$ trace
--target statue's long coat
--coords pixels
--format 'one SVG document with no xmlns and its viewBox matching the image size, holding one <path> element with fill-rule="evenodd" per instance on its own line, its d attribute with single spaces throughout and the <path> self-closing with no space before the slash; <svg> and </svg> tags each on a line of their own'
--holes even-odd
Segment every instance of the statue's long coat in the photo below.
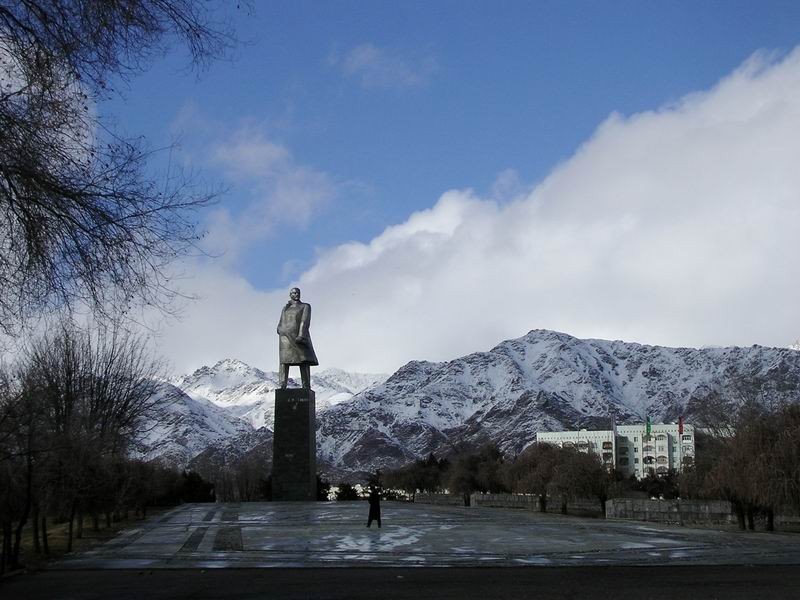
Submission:
<svg viewBox="0 0 800 600">
<path fill-rule="evenodd" d="M 319 365 L 311 340 L 309 330 L 311 318 L 311 304 L 300 302 L 295 303 L 289 302 L 283 308 L 277 330 L 279 337 L 279 360 L 281 364 L 290 365 L 308 365 L 315 366 Z"/>
</svg>

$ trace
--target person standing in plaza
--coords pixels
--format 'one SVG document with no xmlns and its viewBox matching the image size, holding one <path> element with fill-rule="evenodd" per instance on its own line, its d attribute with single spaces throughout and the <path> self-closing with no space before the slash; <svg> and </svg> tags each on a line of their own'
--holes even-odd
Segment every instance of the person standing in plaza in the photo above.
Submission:
<svg viewBox="0 0 800 600">
<path fill-rule="evenodd" d="M 369 511 L 367 527 L 369 528 L 373 520 L 377 521 L 378 528 L 381 528 L 380 499 L 380 488 L 377 486 L 371 486 L 368 500 L 369 504 Z"/>
</svg>

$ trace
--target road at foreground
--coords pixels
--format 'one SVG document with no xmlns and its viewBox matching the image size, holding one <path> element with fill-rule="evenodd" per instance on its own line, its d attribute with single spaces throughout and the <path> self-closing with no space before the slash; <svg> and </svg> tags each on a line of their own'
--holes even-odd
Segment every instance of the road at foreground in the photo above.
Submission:
<svg viewBox="0 0 800 600">
<path fill-rule="evenodd" d="M 391 600 L 432 598 L 438 600 L 511 598 L 515 600 L 534 599 L 627 600 L 694 599 L 791 599 L 800 597 L 800 566 L 767 566 L 554 567 L 394 568 L 333 568 L 211 569 L 48 571 L 14 577 L 0 584 L 0 597 L 17 600 L 76 600 L 203 599 L 338 600 Z"/>
</svg>

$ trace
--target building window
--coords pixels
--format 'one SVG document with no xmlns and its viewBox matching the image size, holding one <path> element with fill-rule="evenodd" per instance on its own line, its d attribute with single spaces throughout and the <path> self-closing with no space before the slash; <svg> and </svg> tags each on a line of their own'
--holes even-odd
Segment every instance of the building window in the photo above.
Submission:
<svg viewBox="0 0 800 600">
<path fill-rule="evenodd" d="M 692 440 L 692 436 L 690 435 L 683 435 L 682 438 L 683 441 L 690 441 Z"/>
<path fill-rule="evenodd" d="M 603 442 L 602 447 L 604 450 L 607 449 L 612 449 L 613 447 L 612 442 L 608 441 L 604 441 L 606 442 Z"/>
<path fill-rule="evenodd" d="M 634 452 L 637 453 L 638 453 L 638 447 L 634 447 Z"/>
<path fill-rule="evenodd" d="M 638 437 L 635 436 L 633 439 L 634 442 L 637 442 L 638 441 Z"/>
<path fill-rule="evenodd" d="M 638 464 L 639 462 L 639 458 L 634 458 L 634 464 Z"/>
<path fill-rule="evenodd" d="M 628 447 L 626 446 L 620 446 L 622 447 L 618 447 L 618 450 L 619 454 L 628 454 Z"/>
</svg>

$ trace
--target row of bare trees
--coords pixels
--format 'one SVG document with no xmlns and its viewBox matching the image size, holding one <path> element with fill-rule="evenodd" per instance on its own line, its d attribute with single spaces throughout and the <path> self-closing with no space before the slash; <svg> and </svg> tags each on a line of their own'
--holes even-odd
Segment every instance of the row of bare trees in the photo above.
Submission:
<svg viewBox="0 0 800 600">
<path fill-rule="evenodd" d="M 268 460 L 261 448 L 257 448 L 255 451 L 231 458 L 216 458 L 203 460 L 203 455 L 189 467 L 214 485 L 215 495 L 216 500 L 220 502 L 240 502 L 261 501 L 271 499 L 271 480 L 269 479 Z"/>
<path fill-rule="evenodd" d="M 50 519 L 68 523 L 67 550 L 71 550 L 73 538 L 81 535 L 85 518 L 111 520 L 113 515 L 132 509 L 142 511 L 175 475 L 146 464 L 130 458 L 133 444 L 145 432 L 141 426 L 155 401 L 169 401 L 156 394 L 161 367 L 149 354 L 141 339 L 117 329 L 90 331 L 63 325 L 52 333 L 43 336 L 31 344 L 16 364 L 5 369 L 0 377 L 0 522 L 3 540 L 0 570 L 19 564 L 23 529 L 32 527 L 34 551 L 48 552 L 48 524 Z"/>
<path fill-rule="evenodd" d="M 515 458 L 507 459 L 494 444 L 489 444 L 474 452 L 461 452 L 447 459 L 437 459 L 432 454 L 426 459 L 416 461 L 400 469 L 387 472 L 384 479 L 385 485 L 403 490 L 413 497 L 417 491 L 438 492 L 444 490 L 463 495 L 466 504 L 472 492 L 493 493 L 520 493 L 538 495 L 541 511 L 546 512 L 548 507 L 548 498 L 558 498 L 562 512 L 566 512 L 568 501 L 579 498 L 596 498 L 602 507 L 615 481 L 615 475 L 605 469 L 597 456 L 580 452 L 574 449 L 564 449 L 548 444 L 533 444 Z"/>
<path fill-rule="evenodd" d="M 144 506 L 149 496 L 180 486 L 180 475 L 130 459 L 129 450 L 153 396 L 157 364 L 149 357 L 141 340 L 119 328 L 135 307 L 171 311 L 177 291 L 170 281 L 170 262 L 192 249 L 199 235 L 196 210 L 205 206 L 215 195 L 193 185 L 191 179 L 169 168 L 165 174 L 153 168 L 150 151 L 141 136 L 123 134 L 104 110 L 127 79 L 139 73 L 174 43 L 187 47 L 192 66 L 202 66 L 225 51 L 233 42 L 226 25 L 216 18 L 216 3 L 193 0 L 22 0 L 0 3 L 0 351 L 23 347 L 0 371 L 0 570 L 20 561 L 22 531 L 31 524 L 35 549 L 48 550 L 48 518 L 69 522 L 69 546 L 83 525 L 83 515 L 106 516 L 127 507 Z M 59 326 L 35 343 L 25 339 L 60 314 L 66 323 L 74 322 L 76 312 L 92 315 L 101 324 L 94 332 L 70 325 Z"/>
<path fill-rule="evenodd" d="M 730 501 L 737 515 L 740 528 L 754 529 L 756 517 L 763 516 L 766 530 L 774 529 L 774 515 L 782 513 L 800 514 L 800 405 L 792 404 L 776 407 L 769 407 L 757 402 L 748 402 L 734 412 L 716 412 L 707 434 L 698 436 L 697 464 L 678 478 L 681 494 L 685 497 L 710 498 L 722 498 Z"/>
<path fill-rule="evenodd" d="M 434 455 L 385 474 L 385 485 L 404 490 L 411 496 L 417 491 L 438 492 L 445 490 L 463 495 L 466 503 L 472 492 L 537 494 L 541 511 L 547 511 L 549 501 L 556 499 L 563 513 L 570 500 L 595 498 L 601 509 L 608 498 L 634 491 L 667 497 L 729 500 L 737 516 L 740 529 L 753 529 L 758 518 L 762 516 L 766 530 L 773 530 L 775 514 L 800 514 L 800 404 L 770 406 L 760 401 L 749 401 L 734 409 L 726 402 L 710 402 L 703 417 L 708 425 L 697 436 L 697 460 L 681 472 L 649 477 L 641 481 L 625 480 L 618 473 L 605 469 L 598 456 L 548 444 L 534 444 L 512 459 L 507 458 L 492 444 L 475 451 L 455 453 L 447 459 L 437 459 Z"/>
</svg>

